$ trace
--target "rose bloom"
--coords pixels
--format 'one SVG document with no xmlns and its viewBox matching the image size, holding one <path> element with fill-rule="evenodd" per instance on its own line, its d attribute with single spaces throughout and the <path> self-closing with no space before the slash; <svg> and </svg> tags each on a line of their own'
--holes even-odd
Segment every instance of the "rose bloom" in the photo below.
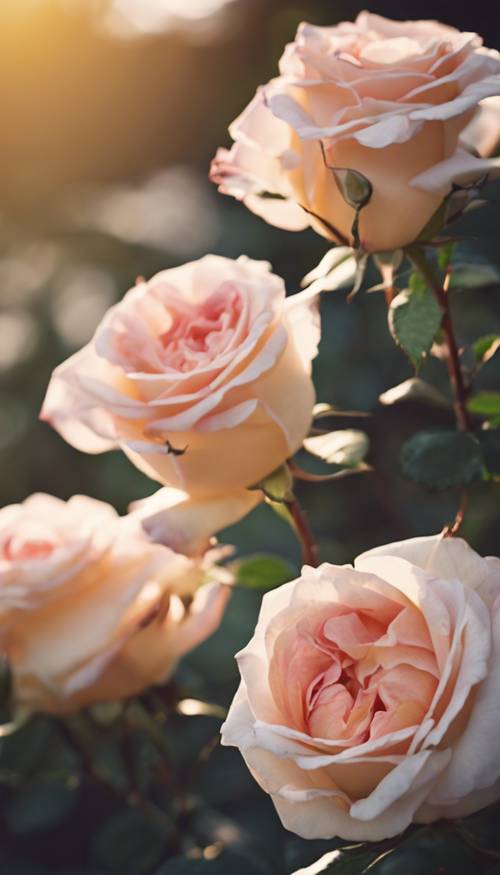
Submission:
<svg viewBox="0 0 500 875">
<path fill-rule="evenodd" d="M 325 564 L 316 570 L 305 566 L 302 577 L 265 595 L 255 634 L 248 646 L 237 656 L 242 681 L 222 731 L 224 744 L 239 747 L 257 782 L 270 794 L 285 827 L 305 838 L 379 840 L 401 833 L 412 821 L 427 823 L 442 817 L 462 817 L 500 798 L 500 735 L 498 728 L 500 694 L 500 559 L 479 557 L 463 540 L 434 536 L 396 543 L 367 552 L 357 559 L 354 567 Z"/>
<path fill-rule="evenodd" d="M 0 652 L 7 658 L 13 675 L 15 704 L 31 710 L 66 714 L 89 704 L 128 697 L 168 678 L 182 655 L 209 636 L 219 624 L 229 593 L 229 587 L 217 581 L 221 569 L 211 568 L 211 555 L 190 558 L 148 540 L 136 516 L 120 518 L 109 505 L 83 496 L 73 496 L 67 503 L 47 494 L 34 494 L 23 503 L 0 509 Z"/>
<path fill-rule="evenodd" d="M 498 143 L 499 114 L 490 110 L 488 97 L 500 94 L 500 53 L 482 47 L 481 38 L 432 21 L 398 22 L 362 11 L 354 23 L 346 22 L 327 28 L 301 23 L 294 43 L 288 45 L 280 62 L 280 75 L 258 90 L 254 99 L 229 129 L 235 143 L 231 150 L 219 149 L 210 174 L 223 193 L 233 195 L 270 223 L 291 230 L 301 230 L 309 224 L 333 242 L 350 242 L 354 211 L 342 198 L 331 168 L 350 169 L 363 174 L 373 186 L 372 200 L 360 213 L 360 243 L 366 251 L 391 250 L 414 242 L 455 182 L 474 180 L 492 171 L 496 162 L 475 156 L 468 149 L 473 148 L 483 156 Z M 477 113 L 484 115 L 481 124 L 476 121 L 468 133 L 466 129 Z"/>
<path fill-rule="evenodd" d="M 210 255 L 196 262 L 165 271 L 133 288 L 105 317 L 89 344 L 54 371 L 41 414 L 76 448 L 93 453 L 120 447 L 147 476 L 183 490 L 195 498 L 205 495 L 231 494 L 241 502 L 242 513 L 257 501 L 244 490 L 273 471 L 299 448 L 310 427 L 315 396 L 311 376 L 311 361 L 317 351 L 319 324 L 316 299 L 306 292 L 286 299 L 283 280 L 271 273 L 269 264 L 242 257 L 235 260 Z"/>
</svg>

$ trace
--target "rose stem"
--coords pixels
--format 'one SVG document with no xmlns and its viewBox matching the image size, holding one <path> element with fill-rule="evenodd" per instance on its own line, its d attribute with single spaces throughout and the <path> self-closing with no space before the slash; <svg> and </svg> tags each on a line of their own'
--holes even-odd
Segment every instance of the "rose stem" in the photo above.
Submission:
<svg viewBox="0 0 500 875">
<path fill-rule="evenodd" d="M 459 432 L 467 432 L 470 428 L 470 421 L 466 406 L 468 391 L 460 361 L 460 357 L 450 310 L 447 283 L 443 284 L 427 260 L 424 251 L 418 246 L 412 246 L 407 249 L 408 256 L 422 276 L 428 286 L 433 292 L 443 314 L 442 327 L 446 344 L 446 361 L 450 382 L 454 395 L 454 406 L 457 428 Z M 460 502 L 453 524 L 444 527 L 444 536 L 452 536 L 457 535 L 463 523 L 468 502 L 467 493 L 464 489 Z"/>
<path fill-rule="evenodd" d="M 417 246 L 408 247 L 407 254 L 422 276 L 428 286 L 432 290 L 443 313 L 442 327 L 446 343 L 446 360 L 450 382 L 455 396 L 454 406 L 457 428 L 461 433 L 470 430 L 470 422 L 466 407 L 466 403 L 468 392 L 465 382 L 449 306 L 449 300 L 447 290 L 428 262 L 422 249 Z"/>
<path fill-rule="evenodd" d="M 292 500 L 286 502 L 286 505 L 291 515 L 298 540 L 301 546 L 303 563 L 313 567 L 317 567 L 319 563 L 318 552 L 318 548 L 313 535 L 306 516 L 295 496 Z"/>
<path fill-rule="evenodd" d="M 467 491 L 463 490 L 461 497 L 459 507 L 456 513 L 454 522 L 445 526 L 443 532 L 444 537 L 451 537 L 457 535 L 459 532 L 463 523 L 468 504 L 468 498 Z"/>
</svg>

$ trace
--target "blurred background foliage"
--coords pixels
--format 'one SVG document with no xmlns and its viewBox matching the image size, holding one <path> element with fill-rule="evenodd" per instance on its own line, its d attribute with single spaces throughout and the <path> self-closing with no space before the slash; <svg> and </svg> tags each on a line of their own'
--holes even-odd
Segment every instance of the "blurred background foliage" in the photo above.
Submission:
<svg viewBox="0 0 500 875">
<path fill-rule="evenodd" d="M 156 489 L 117 452 L 94 457 L 78 453 L 36 418 L 52 368 L 88 341 L 104 311 L 142 276 L 208 253 L 268 259 L 294 293 L 303 275 L 319 261 L 328 246 L 312 232 L 292 234 L 272 228 L 231 199 L 219 196 L 206 175 L 216 147 L 228 144 L 227 125 L 246 105 L 258 85 L 275 75 L 278 58 L 302 19 L 323 25 L 354 17 L 365 4 L 344 0 L 0 0 L 0 83 L 3 115 L 0 178 L 0 502 L 9 505 L 40 489 L 64 498 L 82 492 L 112 503 L 123 513 L 129 502 Z M 78 755 L 57 727 L 42 718 L 8 742 L 0 752 L 2 875 L 34 875 L 120 872 L 124 875 L 181 875 L 183 862 L 162 864 L 167 853 L 186 853 L 186 841 L 205 872 L 291 872 L 317 858 L 319 850 L 283 832 L 272 807 L 249 776 L 237 753 L 219 748 L 204 762 L 199 753 L 210 748 L 220 723 L 214 717 L 177 715 L 162 730 L 162 743 L 171 747 L 186 798 L 184 843 L 149 811 L 116 803 L 139 783 L 167 820 L 174 816 L 157 768 L 158 748 L 136 714 L 113 732 L 88 724 L 102 745 L 101 765 L 118 789 L 90 787 L 78 777 L 86 741 Z M 452 491 L 432 495 L 401 478 L 397 459 L 402 441 L 421 427 L 452 424 L 450 414 L 409 404 L 382 409 L 378 395 L 412 375 L 411 365 L 389 336 L 383 295 L 361 293 L 348 305 L 343 292 L 333 292 L 323 297 L 323 339 L 314 372 L 319 400 L 373 413 L 364 426 L 371 436 L 373 473 L 300 490 L 325 559 L 344 564 L 361 551 L 391 540 L 439 531 L 454 516 L 459 497 Z M 252 634 L 259 601 L 257 592 L 238 591 L 218 634 L 184 662 L 177 679 L 180 690 L 225 705 L 238 682 L 233 655 Z M 488 46 L 500 48 L 499 4 L 486 0 L 460 5 L 454 0 L 373 0 L 371 11 L 399 18 L 437 18 L 464 30 L 479 30 Z M 287 528 L 262 507 L 224 537 L 244 554 L 271 551 L 298 563 L 297 548 Z M 498 287 L 454 293 L 453 308 L 461 345 L 498 329 Z M 482 553 L 499 553 L 498 487 L 475 485 L 463 532 Z M 498 241 L 500 190 L 491 187 L 489 206 L 468 218 L 461 229 L 472 235 L 475 251 L 500 264 Z M 494 359 L 479 377 L 481 388 L 498 388 L 499 366 Z M 422 372 L 446 391 L 445 368 L 433 359 Z M 199 815 L 190 794 L 211 807 Z M 229 842 L 228 858 L 218 855 L 219 841 Z M 435 839 L 425 834 L 431 863 Z M 162 703 L 147 701 L 155 714 Z M 123 744 L 129 751 L 124 767 Z"/>
</svg>

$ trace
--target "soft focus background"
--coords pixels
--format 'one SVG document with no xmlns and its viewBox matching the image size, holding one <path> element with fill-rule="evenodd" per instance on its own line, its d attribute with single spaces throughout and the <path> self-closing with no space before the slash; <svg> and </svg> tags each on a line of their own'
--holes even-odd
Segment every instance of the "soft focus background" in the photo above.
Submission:
<svg viewBox="0 0 500 875">
<path fill-rule="evenodd" d="M 213 252 L 235 257 L 242 253 L 269 260 L 294 293 L 302 276 L 317 263 L 328 247 L 313 231 L 294 235 L 272 228 L 231 199 L 218 195 L 206 175 L 216 147 L 228 144 L 227 125 L 246 105 L 258 84 L 274 76 L 278 59 L 301 19 L 324 25 L 355 17 L 365 4 L 344 0 L 0 0 L 0 70 L 2 116 L 0 188 L 0 505 L 15 502 L 40 489 L 65 498 L 80 491 L 110 502 L 124 512 L 129 502 L 156 489 L 118 453 L 92 457 L 77 452 L 36 418 L 52 368 L 87 342 L 105 310 L 123 295 L 138 277 Z M 448 416 L 411 405 L 389 408 L 378 407 L 378 394 L 411 375 L 411 366 L 389 337 L 383 296 L 362 293 L 348 306 L 343 292 L 327 294 L 323 304 L 323 340 L 315 371 L 319 400 L 374 413 L 365 426 L 372 439 L 371 461 L 377 472 L 300 491 L 320 543 L 322 558 L 342 563 L 375 544 L 440 530 L 455 514 L 457 494 L 429 495 L 400 477 L 397 460 L 401 440 L 422 426 L 447 424 Z M 232 655 L 251 635 L 258 598 L 244 591 L 235 597 L 221 633 L 188 660 L 179 677 L 193 687 L 209 684 L 213 700 L 227 701 L 237 681 Z M 481 0 L 461 6 L 454 0 L 373 0 L 371 11 L 399 18 L 436 18 L 464 30 L 479 30 L 488 46 L 500 48 L 500 11 L 496 2 Z M 277 829 L 277 820 L 232 753 L 217 751 L 205 783 L 220 811 L 227 805 L 237 820 L 240 796 L 247 824 L 252 809 L 245 792 L 259 800 L 255 812 L 264 812 L 268 829 Z M 262 508 L 226 536 L 245 553 L 272 550 L 298 561 L 296 546 L 285 527 Z M 498 288 L 456 293 L 453 304 L 460 343 L 499 329 Z M 475 486 L 464 531 L 480 552 L 499 552 L 498 489 Z M 498 259 L 499 189 L 490 189 L 491 206 L 466 221 L 477 251 Z M 49 851 L 70 860 L 75 837 L 62 842 L 46 841 L 30 851 L 30 861 Z M 481 377 L 482 387 L 498 386 L 499 369 L 492 362 Z M 444 369 L 435 361 L 422 372 L 446 387 Z"/>
<path fill-rule="evenodd" d="M 231 199 L 219 195 L 207 179 L 208 164 L 218 145 L 228 145 L 227 125 L 250 100 L 258 84 L 274 76 L 278 59 L 301 19 L 327 25 L 356 15 L 364 5 L 348 0 L 2 0 L 0 7 L 0 53 L 3 116 L 0 179 L 0 502 L 7 505 L 38 489 L 64 497 L 79 491 L 110 501 L 124 512 L 129 501 L 155 490 L 119 453 L 90 457 L 73 450 L 36 418 L 52 367 L 86 343 L 105 310 L 134 283 L 135 278 L 212 252 L 269 259 L 294 293 L 302 276 L 322 257 L 327 245 L 311 231 L 293 235 L 270 227 Z M 368 425 L 376 474 L 314 488 L 303 495 L 326 559 L 348 562 L 356 552 L 385 541 L 435 531 L 455 513 L 456 495 L 428 496 L 399 477 L 396 455 L 403 436 L 430 422 L 428 411 L 404 405 L 396 409 L 377 409 L 378 394 L 411 374 L 410 365 L 389 338 L 381 294 L 361 295 L 349 306 L 341 293 L 332 293 L 323 300 L 323 343 L 315 371 L 319 400 L 375 412 Z M 395 17 L 435 17 L 464 30 L 480 30 L 488 46 L 500 47 L 500 14 L 497 4 L 484 0 L 461 7 L 452 0 L 384 0 L 371 4 L 372 11 Z M 455 308 L 459 339 L 466 341 L 493 330 L 499 313 L 497 288 L 456 294 Z M 493 490 L 477 489 L 466 528 L 475 545 L 486 552 L 499 549 Z M 246 550 L 295 549 L 284 528 L 268 526 L 268 511 L 255 513 L 232 537 Z M 481 239 L 474 247 L 494 250 L 499 196 L 491 191 L 495 203 L 468 222 Z M 495 380 L 494 365 L 488 366 L 484 379 Z M 444 378 L 440 365 L 429 370 Z"/>
</svg>

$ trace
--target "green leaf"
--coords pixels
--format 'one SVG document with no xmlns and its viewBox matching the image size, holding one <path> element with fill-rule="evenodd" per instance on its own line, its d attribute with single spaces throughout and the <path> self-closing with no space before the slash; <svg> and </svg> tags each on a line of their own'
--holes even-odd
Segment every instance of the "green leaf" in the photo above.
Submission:
<svg viewBox="0 0 500 875">
<path fill-rule="evenodd" d="M 130 789 L 130 783 L 127 767 L 121 747 L 121 729 L 119 725 L 113 730 L 109 727 L 107 731 L 103 731 L 98 728 L 88 712 L 83 711 L 66 718 L 65 723 L 79 749 L 85 750 L 87 757 L 91 760 L 94 773 L 102 781 L 118 792 L 125 793 Z"/>
<path fill-rule="evenodd" d="M 165 850 L 165 845 L 171 833 L 171 826 L 165 817 L 165 823 L 139 809 L 130 809 L 120 811 L 107 820 L 94 835 L 91 848 L 91 855 L 94 862 L 108 871 L 122 875 L 126 872 L 142 875 L 157 866 Z"/>
<path fill-rule="evenodd" d="M 477 339 L 472 347 L 473 352 L 476 363 L 480 364 L 484 364 L 493 357 L 500 347 L 500 335 L 496 334 L 490 334 Z"/>
<path fill-rule="evenodd" d="M 403 445 L 401 452 L 401 464 L 404 475 L 416 482 L 435 490 L 442 490 L 453 486 L 464 485 L 484 478 L 484 458 L 478 438 L 471 434 L 440 430 L 419 431 Z"/>
<path fill-rule="evenodd" d="M 428 404 L 432 406 L 448 409 L 452 407 L 451 402 L 437 389 L 428 383 L 418 377 L 413 377 L 385 391 L 379 398 L 380 403 L 387 406 L 403 402 L 420 402 Z"/>
<path fill-rule="evenodd" d="M 288 466 L 285 464 L 275 470 L 256 484 L 250 487 L 251 490 L 262 490 L 267 498 L 274 502 L 287 502 L 293 500 L 293 479 Z"/>
<path fill-rule="evenodd" d="M 497 285 L 500 281 L 500 270 L 497 264 L 488 262 L 484 258 L 465 255 L 458 252 L 456 260 L 453 258 L 453 269 L 450 286 L 451 289 L 469 289 L 480 288 L 491 285 Z"/>
<path fill-rule="evenodd" d="M 0 769 L 7 769 L 23 777 L 27 776 L 43 762 L 54 734 L 54 725 L 49 718 L 38 716 L 24 726 L 16 733 L 0 741 Z"/>
<path fill-rule="evenodd" d="M 482 391 L 467 401 L 467 409 L 472 413 L 483 417 L 495 424 L 500 424 L 500 392 L 494 391 Z"/>
<path fill-rule="evenodd" d="M 431 348 L 441 324 L 442 316 L 441 310 L 431 291 L 418 279 L 416 274 L 412 274 L 411 283 L 411 288 L 403 291 L 392 301 L 389 310 L 389 325 L 391 333 L 395 340 L 407 354 L 414 365 L 418 365 L 422 357 L 428 353 Z"/>
<path fill-rule="evenodd" d="M 296 570 L 285 560 L 277 556 L 262 554 L 258 554 L 243 560 L 237 569 L 237 584 L 247 589 L 253 589 L 265 592 L 271 590 L 292 579 L 296 576 Z"/>
<path fill-rule="evenodd" d="M 328 463 L 346 467 L 358 467 L 369 451 L 369 438 L 364 432 L 353 429 L 344 429 L 304 439 L 304 447 L 306 451 Z"/>
<path fill-rule="evenodd" d="M 369 875 L 421 875 L 425 873 L 440 875 L 479 875 L 484 871 L 480 856 L 443 825 L 435 828 L 423 828 L 412 833 L 408 838 L 404 839 L 389 853 L 382 854 L 376 862 L 368 869 Z"/>
<path fill-rule="evenodd" d="M 60 823 L 71 811 L 78 800 L 78 780 L 51 780 L 41 776 L 37 776 L 17 790 L 7 808 L 6 815 L 9 826 L 13 833 L 21 835 L 50 829 Z"/>
<path fill-rule="evenodd" d="M 437 255 L 437 259 L 439 268 L 443 271 L 447 271 L 451 261 L 455 247 L 455 245 L 452 241 L 438 248 Z"/>
<path fill-rule="evenodd" d="M 230 809 L 244 801 L 246 812 L 248 805 L 248 799 L 255 795 L 255 783 L 242 758 L 234 748 L 223 747 L 218 745 L 204 765 L 203 769 L 198 768 L 199 777 L 193 787 L 193 791 L 202 797 L 205 804 L 216 806 L 227 805 Z"/>
<path fill-rule="evenodd" d="M 494 477 L 500 477 L 500 430 L 489 429 L 479 432 L 477 435 L 482 447 L 485 465 L 488 474 Z"/>
<path fill-rule="evenodd" d="M 500 818 L 500 806 L 497 804 L 466 818 L 459 820 L 455 823 L 456 830 L 470 845 L 483 853 L 492 855 L 496 857 L 500 857 L 500 832 L 499 828 Z"/>
<path fill-rule="evenodd" d="M 120 746 L 118 738 L 106 734 L 99 738 L 96 736 L 93 746 L 89 753 L 92 760 L 92 766 L 95 773 L 104 783 L 121 793 L 126 793 L 130 788 L 130 782 L 127 767 Z"/>
<path fill-rule="evenodd" d="M 152 785 L 155 775 L 159 772 L 162 762 L 162 757 L 157 747 L 151 738 L 146 732 L 139 730 L 130 730 L 127 734 L 127 748 L 129 756 L 129 766 L 133 773 L 135 789 L 143 796 L 147 796 Z"/>
</svg>

